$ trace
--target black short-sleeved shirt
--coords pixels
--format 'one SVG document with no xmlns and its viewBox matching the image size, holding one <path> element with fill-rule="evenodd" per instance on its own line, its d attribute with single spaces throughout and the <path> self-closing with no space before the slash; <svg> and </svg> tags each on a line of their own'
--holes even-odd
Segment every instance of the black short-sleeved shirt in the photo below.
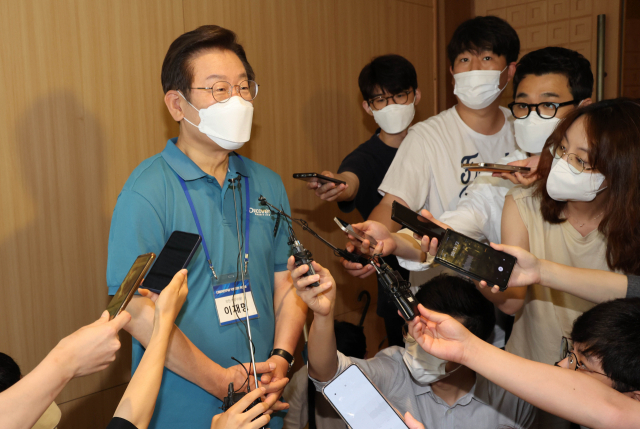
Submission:
<svg viewBox="0 0 640 429">
<path fill-rule="evenodd" d="M 397 152 L 397 148 L 390 147 L 380 140 L 379 135 L 380 129 L 378 129 L 372 137 L 366 142 L 360 145 L 343 160 L 337 173 L 352 172 L 359 178 L 359 188 L 356 197 L 351 201 L 343 201 L 338 203 L 340 209 L 344 212 L 351 212 L 354 208 L 358 210 L 362 217 L 366 220 L 372 211 L 378 204 L 382 198 L 377 189 L 381 183 Z"/>
<path fill-rule="evenodd" d="M 358 210 L 364 220 L 368 219 L 371 212 L 380 202 L 382 198 L 377 189 L 380 185 L 397 152 L 397 148 L 390 147 L 380 140 L 379 135 L 379 128 L 368 141 L 360 145 L 343 160 L 337 173 L 352 172 L 359 178 L 359 188 L 355 198 L 351 201 L 343 201 L 338 203 L 339 208 L 344 212 L 351 212 L 354 208 Z M 397 310 L 394 304 L 390 302 L 379 283 L 378 288 L 378 295 L 377 314 L 382 317 L 389 316 L 397 316 Z M 399 271 L 403 278 L 408 279 L 408 271 L 400 267 L 395 256 L 389 256 L 384 259 L 393 269 Z"/>
<path fill-rule="evenodd" d="M 137 427 L 130 422 L 128 420 L 117 417 L 113 417 L 113 419 L 112 419 L 107 427 L 107 429 L 137 429 Z"/>
</svg>

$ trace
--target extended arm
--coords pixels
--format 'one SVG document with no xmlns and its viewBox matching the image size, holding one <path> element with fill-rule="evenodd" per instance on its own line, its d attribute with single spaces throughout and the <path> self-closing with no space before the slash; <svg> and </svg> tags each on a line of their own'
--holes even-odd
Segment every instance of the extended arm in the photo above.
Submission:
<svg viewBox="0 0 640 429">
<path fill-rule="evenodd" d="M 422 319 L 415 319 L 410 325 L 410 332 L 427 352 L 442 359 L 458 362 L 474 370 L 493 382 L 533 405 L 539 408 L 568 420 L 594 429 L 607 428 L 629 429 L 640 427 L 640 403 L 618 392 L 592 377 L 582 373 L 527 360 L 499 349 L 474 336 L 456 320 L 447 315 L 430 311 L 419 305 Z"/>
<path fill-rule="evenodd" d="M 117 333 L 130 319 L 130 315 L 124 312 L 109 322 L 109 314 L 105 311 L 99 320 L 62 339 L 37 367 L 15 384 L 0 394 L 0 426 L 4 429 L 28 429 L 32 427 L 61 391 L 72 378 L 87 375 L 104 369 L 115 360 L 115 354 L 120 347 Z"/>
<path fill-rule="evenodd" d="M 338 185 L 332 182 L 328 182 L 324 184 L 321 183 L 316 180 L 308 182 L 307 187 L 315 191 L 316 196 L 325 201 L 334 201 L 338 202 L 345 201 L 351 201 L 356 197 L 359 187 L 359 180 L 357 175 L 352 172 L 347 171 L 338 174 L 334 174 L 329 171 L 323 171 L 321 174 L 325 176 L 334 178 L 346 182 L 346 185 L 342 184 Z"/>
<path fill-rule="evenodd" d="M 132 423 L 139 429 L 146 429 L 152 417 L 162 378 L 166 354 L 175 319 L 186 298 L 188 291 L 186 270 L 182 270 L 175 275 L 172 281 L 162 292 L 159 297 L 155 294 L 147 291 L 142 291 L 156 299 L 154 323 L 152 335 L 143 357 L 132 378 L 115 412 L 114 417 L 119 417 Z"/>
<path fill-rule="evenodd" d="M 594 303 L 599 303 L 619 298 L 623 298 L 627 295 L 628 280 L 627 276 L 607 271 L 572 267 L 545 260 L 540 260 L 534 255 L 519 247 L 504 245 L 492 244 L 493 248 L 510 254 L 517 258 L 517 262 L 508 285 L 510 288 L 525 286 L 535 283 L 571 294 Z M 492 292 L 498 293 L 497 286 L 492 288 Z"/>
<path fill-rule="evenodd" d="M 293 257 L 289 259 L 288 265 L 297 293 L 314 313 L 314 318 L 309 332 L 308 347 L 309 363 L 308 361 L 309 376 L 319 381 L 329 381 L 334 377 L 338 369 L 337 350 L 334 328 L 335 282 L 329 271 L 313 261 L 313 268 L 317 274 L 306 277 L 302 275 L 308 271 L 308 265 L 302 265 L 295 269 Z M 319 281 L 321 286 L 309 287 L 314 281 Z"/>
</svg>

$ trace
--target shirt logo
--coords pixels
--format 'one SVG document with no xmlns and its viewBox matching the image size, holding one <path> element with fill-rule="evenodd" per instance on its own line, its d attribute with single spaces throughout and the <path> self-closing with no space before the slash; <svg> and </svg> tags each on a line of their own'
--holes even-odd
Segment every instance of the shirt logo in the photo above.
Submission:
<svg viewBox="0 0 640 429">
<path fill-rule="evenodd" d="M 258 216 L 271 216 L 271 210 L 267 208 L 268 209 L 260 209 L 250 208 L 250 213 L 255 215 Z"/>
</svg>

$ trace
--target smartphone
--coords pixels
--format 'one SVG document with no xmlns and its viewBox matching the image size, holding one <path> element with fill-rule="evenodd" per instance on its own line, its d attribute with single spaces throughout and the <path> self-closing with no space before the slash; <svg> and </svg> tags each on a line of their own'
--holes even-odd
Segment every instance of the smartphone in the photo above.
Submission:
<svg viewBox="0 0 640 429">
<path fill-rule="evenodd" d="M 137 257 L 131 268 L 107 307 L 111 319 L 115 318 L 118 315 L 125 309 L 134 294 L 138 289 L 145 275 L 149 269 L 156 255 L 153 253 L 147 253 Z"/>
<path fill-rule="evenodd" d="M 388 429 L 409 429 L 403 419 L 382 394 L 356 364 L 352 364 L 323 388 L 322 392 L 324 396 L 350 428 L 357 429 L 383 428 Z"/>
<path fill-rule="evenodd" d="M 347 222 L 336 217 L 334 217 L 334 220 L 339 227 L 342 231 L 351 235 L 360 241 L 364 241 L 366 238 L 370 243 L 370 247 L 375 249 L 377 242 L 374 238 L 366 234 L 362 231 L 354 227 Z"/>
<path fill-rule="evenodd" d="M 459 273 L 479 281 L 484 279 L 490 286 L 498 285 L 501 291 L 505 290 L 516 262 L 516 258 L 504 252 L 498 251 L 489 246 L 457 232 L 449 229 L 439 244 L 435 261 Z"/>
<path fill-rule="evenodd" d="M 519 172 L 523 173 L 530 172 L 531 168 L 527 167 L 516 166 L 500 164 L 484 163 L 473 163 L 469 164 L 462 164 L 462 168 L 475 172 L 481 172 L 512 173 Z"/>
<path fill-rule="evenodd" d="M 294 173 L 293 178 L 302 180 L 307 181 L 316 181 L 322 183 L 320 184 L 325 184 L 329 182 L 335 183 L 336 185 L 345 184 L 347 183 L 343 181 L 316 173 Z M 311 180 L 315 178 L 317 180 Z"/>
<path fill-rule="evenodd" d="M 142 287 L 150 290 L 154 292 L 159 293 L 168 285 L 178 271 L 187 267 L 201 242 L 201 235 L 179 231 L 174 231 L 166 243 L 153 266 L 146 277 Z"/>
<path fill-rule="evenodd" d="M 439 226 L 433 222 L 416 213 L 410 209 L 396 201 L 393 201 L 391 219 L 421 236 L 428 236 L 430 239 L 437 238 L 439 243 L 441 242 L 447 230 Z"/>
</svg>

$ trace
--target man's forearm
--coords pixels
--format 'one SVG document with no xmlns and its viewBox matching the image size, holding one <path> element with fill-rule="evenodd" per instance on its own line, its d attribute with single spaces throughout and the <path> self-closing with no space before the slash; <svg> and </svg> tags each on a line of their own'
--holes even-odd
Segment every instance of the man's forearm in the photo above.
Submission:
<svg viewBox="0 0 640 429">
<path fill-rule="evenodd" d="M 333 310 L 329 315 L 325 316 L 314 314 L 314 318 L 309 332 L 308 349 L 309 362 L 308 367 L 310 376 L 319 381 L 324 382 L 331 380 L 335 375 L 338 369 L 337 349 L 334 328 L 334 319 Z"/>
<path fill-rule="evenodd" d="M 174 325 L 169 340 L 169 344 L 166 355 L 165 366 L 173 372 L 199 386 L 220 399 L 224 398 L 227 394 L 227 386 L 224 385 L 226 378 L 224 373 L 225 369 L 210 359 L 191 342 L 178 327 Z M 155 307 L 152 301 L 146 298 L 136 296 L 132 300 L 127 309 L 132 316 L 132 321 L 124 328 L 146 348 L 149 344 L 152 335 Z"/>
<path fill-rule="evenodd" d="M 0 393 L 0 427 L 4 429 L 25 429 L 33 426 L 55 399 L 63 388 L 73 377 L 73 373 L 67 368 L 66 364 L 70 357 L 60 355 L 54 348 L 37 367 L 11 387 Z"/>
<path fill-rule="evenodd" d="M 289 271 L 275 273 L 274 280 L 275 280 L 274 301 L 275 325 L 274 347 L 285 350 L 292 354 L 294 353 L 304 324 L 306 320 L 307 308 L 306 304 L 297 295 L 293 286 Z"/>
<path fill-rule="evenodd" d="M 403 233 L 393 233 L 392 235 L 397 247 L 393 253 L 395 255 L 404 259 L 419 262 L 425 262 L 426 258 L 426 254 L 420 249 L 420 243 L 411 236 Z"/>
<path fill-rule="evenodd" d="M 335 175 L 334 177 L 339 180 L 342 180 L 346 182 L 348 186 L 343 192 L 338 195 L 335 201 L 337 202 L 346 201 L 352 201 L 356 197 L 359 187 L 359 180 L 358 176 L 351 172 L 344 172 Z"/>
<path fill-rule="evenodd" d="M 385 225 L 390 232 L 397 232 L 400 228 L 399 224 L 391 220 L 391 216 L 392 208 L 393 201 L 397 201 L 406 206 L 408 205 L 401 199 L 390 194 L 386 194 L 377 206 L 373 210 L 369 216 L 367 220 L 371 220 L 376 221 Z"/>
<path fill-rule="evenodd" d="M 132 423 L 139 429 L 147 427 L 152 417 L 161 383 L 163 370 L 170 336 L 172 331 L 172 326 L 163 325 L 159 323 L 154 325 L 154 329 L 148 346 L 115 412 L 114 417 L 120 417 Z"/>
<path fill-rule="evenodd" d="M 537 407 L 568 420 L 594 429 L 614 427 L 620 429 L 640 428 L 640 403 L 617 392 L 603 383 L 585 374 L 524 359 L 499 349 L 473 336 L 473 338 L 465 348 L 465 356 L 461 363 L 479 373 L 491 381 Z"/>
<path fill-rule="evenodd" d="M 540 268 L 541 284 L 548 287 L 571 294 L 594 303 L 599 303 L 619 298 L 625 298 L 627 291 L 628 280 L 626 276 L 621 274 L 600 270 L 570 267 L 545 260 L 540 260 Z"/>
</svg>

